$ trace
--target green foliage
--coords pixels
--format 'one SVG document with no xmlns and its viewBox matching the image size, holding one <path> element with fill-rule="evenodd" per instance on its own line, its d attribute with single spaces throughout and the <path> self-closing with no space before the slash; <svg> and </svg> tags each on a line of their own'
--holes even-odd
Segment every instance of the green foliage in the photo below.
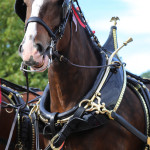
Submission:
<svg viewBox="0 0 150 150">
<path fill-rule="evenodd" d="M 22 85 L 26 85 L 25 78 L 20 70 L 20 65 L 22 60 L 18 54 L 18 48 L 23 38 L 24 34 L 24 24 L 15 13 L 14 10 L 14 6 L 15 0 L 0 0 L 0 77 L 10 81 L 17 84 Z M 39 73 L 29 74 L 29 85 L 33 87 L 39 88 L 43 90 L 47 83 L 48 82 L 47 71 L 43 72 L 45 73 Z"/>
<path fill-rule="evenodd" d="M 145 78 L 150 78 L 150 71 L 146 71 L 148 72 L 143 73 L 141 76 Z"/>
</svg>

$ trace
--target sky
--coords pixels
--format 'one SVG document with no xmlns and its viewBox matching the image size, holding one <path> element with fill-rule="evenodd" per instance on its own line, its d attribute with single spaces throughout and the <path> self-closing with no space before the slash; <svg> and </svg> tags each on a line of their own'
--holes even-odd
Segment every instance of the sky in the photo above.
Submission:
<svg viewBox="0 0 150 150">
<path fill-rule="evenodd" d="M 96 33 L 95 33 L 99 40 L 102 46 L 105 43 L 107 39 L 109 34 L 110 28 L 113 24 L 110 20 L 112 16 L 118 16 L 120 19 L 117 24 L 117 31 L 118 47 L 122 45 L 122 43 L 126 41 L 129 37 L 133 37 L 133 42 L 131 43 L 127 46 L 122 49 L 119 53 L 119 55 L 122 59 L 122 61 L 126 63 L 126 70 L 127 70 L 135 74 L 139 75 L 150 70 L 150 7 L 149 9 L 150 4 L 150 0 L 78 0 L 78 1 L 83 12 L 92 30 L 96 31 Z"/>
</svg>

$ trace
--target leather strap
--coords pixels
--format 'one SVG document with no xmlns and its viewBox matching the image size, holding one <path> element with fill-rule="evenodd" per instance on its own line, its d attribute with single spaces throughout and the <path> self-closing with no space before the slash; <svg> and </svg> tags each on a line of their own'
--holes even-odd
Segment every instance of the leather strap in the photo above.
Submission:
<svg viewBox="0 0 150 150">
<path fill-rule="evenodd" d="M 114 117 L 114 120 L 125 128 L 130 132 L 136 136 L 142 141 L 145 143 L 147 143 L 147 136 L 146 136 L 141 132 L 138 130 L 125 120 L 125 119 L 115 112 L 112 112 L 111 115 L 113 119 Z"/>
<path fill-rule="evenodd" d="M 143 81 L 144 82 L 144 78 L 143 80 L 142 78 L 142 82 L 138 82 L 140 81 L 137 81 L 136 79 L 128 77 L 128 79 L 127 77 L 128 81 L 136 87 L 137 87 L 139 92 L 140 92 L 144 99 L 148 108 L 149 114 L 150 116 L 150 93 L 147 88 L 143 88 L 144 86 L 143 82 L 142 84 Z M 141 81 L 139 77 L 138 79 Z M 146 81 L 147 83 L 147 80 Z M 150 81 L 149 82 L 150 84 Z"/>
<path fill-rule="evenodd" d="M 39 122 L 37 118 L 37 115 L 34 113 L 36 112 L 32 113 L 31 118 L 32 116 L 32 122 L 34 125 L 35 132 L 36 144 L 36 150 L 40 150 L 39 139 Z"/>
<path fill-rule="evenodd" d="M 85 108 L 83 107 L 79 107 L 74 114 L 74 115 L 63 127 L 59 132 L 58 135 L 59 135 L 58 137 L 54 142 L 54 146 L 56 147 L 60 147 L 66 139 L 76 128 L 79 122 L 82 122 L 81 116 L 82 116 L 85 110 Z"/>
<path fill-rule="evenodd" d="M 26 32 L 27 27 L 30 22 L 36 22 L 42 25 L 47 31 L 50 37 L 52 37 L 52 39 L 56 39 L 56 36 L 49 27 L 43 20 L 38 17 L 30 17 L 27 22 L 25 29 Z"/>
<path fill-rule="evenodd" d="M 20 109 L 20 107 L 17 108 L 19 109 L 17 109 L 15 117 L 13 122 L 9 136 L 5 150 L 8 150 L 11 142 L 12 137 L 14 130 L 17 120 Z"/>
<path fill-rule="evenodd" d="M 18 85 L 4 79 L 0 78 L 1 81 L 1 87 L 5 88 L 3 86 L 3 84 L 17 91 L 20 91 L 20 92 L 26 92 L 27 88 L 23 86 Z M 38 93 L 35 92 L 40 91 L 40 89 L 37 89 L 37 88 L 29 88 L 29 92 L 37 96 L 41 96 Z M 7 90 L 9 89 L 7 88 Z M 2 89 L 1 90 L 2 90 Z M 3 91 L 2 92 L 3 92 Z"/>
<path fill-rule="evenodd" d="M 50 123 L 50 127 L 52 135 L 53 136 L 55 136 L 56 132 L 55 128 L 55 124 L 56 118 L 58 113 L 56 112 L 52 113 L 51 112 Z"/>
</svg>

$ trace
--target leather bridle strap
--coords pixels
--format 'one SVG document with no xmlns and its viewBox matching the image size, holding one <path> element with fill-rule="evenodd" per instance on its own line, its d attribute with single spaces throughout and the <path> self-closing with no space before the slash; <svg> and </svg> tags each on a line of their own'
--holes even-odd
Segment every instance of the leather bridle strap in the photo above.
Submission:
<svg viewBox="0 0 150 150">
<path fill-rule="evenodd" d="M 37 17 L 30 17 L 27 22 L 25 27 L 25 31 L 26 31 L 29 23 L 34 22 L 41 24 L 46 30 L 48 33 L 51 39 L 55 42 L 57 42 L 58 39 L 61 39 L 64 33 L 66 25 L 70 15 L 72 8 L 70 7 L 66 16 L 62 21 L 59 26 L 57 30 L 56 31 L 52 31 L 50 28 L 41 18 Z M 57 38 L 56 35 L 59 31 L 59 35 Z M 72 4 L 72 1 L 71 2 Z"/>
<path fill-rule="evenodd" d="M 28 76 L 28 72 L 24 72 L 26 71 L 23 72 L 26 79 L 26 84 L 27 90 L 26 88 L 27 96 L 25 105 L 21 107 L 22 111 L 25 107 L 26 108 L 27 105 L 29 100 L 29 83 Z M 27 66 L 23 66 L 26 68 L 27 68 Z"/>
<path fill-rule="evenodd" d="M 49 35 L 52 39 L 56 39 L 56 36 L 46 23 L 41 19 L 38 17 L 30 17 L 27 22 L 27 23 L 25 27 L 25 32 L 27 28 L 29 23 L 34 22 L 36 22 L 40 24 L 45 28 Z"/>
</svg>

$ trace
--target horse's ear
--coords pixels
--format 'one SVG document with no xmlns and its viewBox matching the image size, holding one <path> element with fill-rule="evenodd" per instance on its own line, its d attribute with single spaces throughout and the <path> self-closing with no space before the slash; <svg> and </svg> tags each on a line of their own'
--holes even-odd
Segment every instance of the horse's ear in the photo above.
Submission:
<svg viewBox="0 0 150 150">
<path fill-rule="evenodd" d="M 25 22 L 26 14 L 26 8 L 27 10 L 26 5 L 23 1 L 24 0 L 16 0 L 15 4 L 15 8 L 14 6 L 16 14 L 20 17 L 23 22 Z"/>
<path fill-rule="evenodd" d="M 63 5 L 62 3 L 63 13 L 63 19 L 65 19 L 69 9 L 70 9 L 71 1 L 72 0 L 64 0 Z"/>
</svg>

